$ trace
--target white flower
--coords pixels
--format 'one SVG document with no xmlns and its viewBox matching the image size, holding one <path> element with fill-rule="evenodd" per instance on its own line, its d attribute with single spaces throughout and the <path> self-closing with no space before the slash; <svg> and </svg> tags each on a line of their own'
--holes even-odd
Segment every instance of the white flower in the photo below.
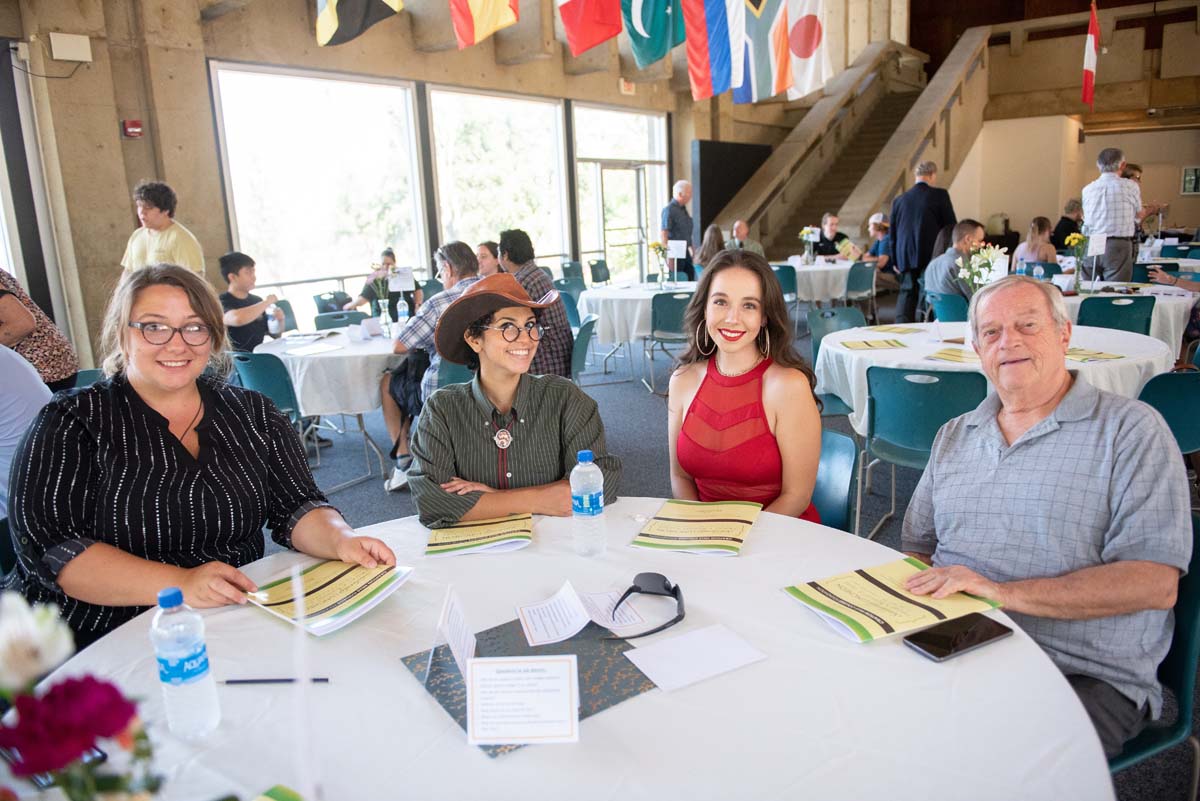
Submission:
<svg viewBox="0 0 1200 801">
<path fill-rule="evenodd" d="M 25 691 L 35 682 L 67 659 L 74 651 L 73 637 L 70 629 L 61 618 L 57 606 L 40 604 L 31 608 L 23 596 L 9 590 L 0 595 L 0 688 L 11 691 Z"/>
</svg>

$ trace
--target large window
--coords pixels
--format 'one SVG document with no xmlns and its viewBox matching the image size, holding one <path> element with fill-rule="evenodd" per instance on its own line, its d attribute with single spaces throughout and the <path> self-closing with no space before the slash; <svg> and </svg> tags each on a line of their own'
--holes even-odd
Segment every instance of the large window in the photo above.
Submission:
<svg viewBox="0 0 1200 801">
<path fill-rule="evenodd" d="M 361 287 L 361 280 L 386 246 L 394 248 L 398 263 L 424 269 L 428 262 L 418 164 L 412 87 L 406 84 L 343 79 L 217 63 L 212 70 L 235 247 L 256 259 L 259 284 L 265 290 L 281 282 L 309 281 L 283 288 L 302 321 L 316 311 L 306 295 L 342 287 L 353 296 Z"/>
<path fill-rule="evenodd" d="M 568 252 L 568 219 L 564 171 L 564 143 L 561 102 L 433 88 L 430 92 L 430 113 L 435 155 L 438 217 L 443 241 L 461 240 L 471 245 L 497 238 L 501 230 L 517 227 L 529 233 L 539 262 L 555 266 Z"/>
<path fill-rule="evenodd" d="M 665 115 L 634 112 L 576 104 L 574 110 L 580 249 L 583 260 L 605 258 L 614 279 L 638 279 L 648 271 L 657 269 L 648 258 L 647 244 L 659 237 L 661 208 L 669 199 Z"/>
</svg>

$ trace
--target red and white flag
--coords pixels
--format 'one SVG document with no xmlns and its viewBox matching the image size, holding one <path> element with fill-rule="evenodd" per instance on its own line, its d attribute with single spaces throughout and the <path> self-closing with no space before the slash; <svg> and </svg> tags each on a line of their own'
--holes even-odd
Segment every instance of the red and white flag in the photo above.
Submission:
<svg viewBox="0 0 1200 801">
<path fill-rule="evenodd" d="M 1095 75 L 1099 42 L 1099 30 L 1095 3 L 1092 2 L 1088 30 L 1085 46 L 1083 65 L 1082 93 L 1081 98 L 1083 103 L 1087 104 L 1094 112 Z"/>
<path fill-rule="evenodd" d="M 788 24 L 788 44 L 793 82 L 788 92 L 788 99 L 793 100 L 801 98 L 822 88 L 832 75 L 832 63 L 823 25 L 823 0 L 787 0 Z"/>
</svg>

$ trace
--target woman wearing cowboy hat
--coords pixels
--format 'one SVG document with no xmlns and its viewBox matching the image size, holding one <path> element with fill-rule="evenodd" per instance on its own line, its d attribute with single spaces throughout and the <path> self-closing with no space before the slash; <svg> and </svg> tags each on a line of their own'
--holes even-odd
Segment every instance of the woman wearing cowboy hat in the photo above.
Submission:
<svg viewBox="0 0 1200 801">
<path fill-rule="evenodd" d="M 502 272 L 478 281 L 443 311 L 434 337 L 441 358 L 467 366 L 477 373 L 473 381 L 439 388 L 427 401 L 410 444 L 414 459 L 408 480 L 422 524 L 436 529 L 465 520 L 489 519 L 516 513 L 529 513 L 566 516 L 572 512 L 568 476 L 579 450 L 591 449 L 604 476 L 604 495 L 609 504 L 616 499 L 621 467 L 619 458 L 607 454 L 603 425 L 595 401 L 564 377 L 527 374 L 544 332 L 537 313 L 557 300 L 552 294 L 534 303 L 513 276 Z"/>
</svg>

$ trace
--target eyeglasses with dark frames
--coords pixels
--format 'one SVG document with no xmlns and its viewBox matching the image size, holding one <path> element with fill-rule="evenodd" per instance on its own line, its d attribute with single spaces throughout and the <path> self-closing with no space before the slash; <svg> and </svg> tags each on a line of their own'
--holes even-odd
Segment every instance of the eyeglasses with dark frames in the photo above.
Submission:
<svg viewBox="0 0 1200 801">
<path fill-rule="evenodd" d="M 153 345 L 167 345 L 178 332 L 184 343 L 190 346 L 201 346 L 211 341 L 211 331 L 208 325 L 200 323 L 190 323 L 180 327 L 174 327 L 164 323 L 152 322 L 129 322 L 128 327 L 138 329 L 146 342 Z"/>
<path fill-rule="evenodd" d="M 632 635 L 621 635 L 619 639 L 633 639 L 660 632 L 682 621 L 685 616 L 685 605 L 681 588 L 678 584 L 674 584 L 662 574 L 649 572 L 636 574 L 631 586 L 623 594 L 613 608 L 612 617 L 615 622 L 617 609 L 633 593 L 656 595 L 675 598 L 676 604 L 676 614 L 674 618 L 647 631 Z"/>
<path fill-rule="evenodd" d="M 498 326 L 485 326 L 484 328 L 488 330 L 495 330 L 500 331 L 504 339 L 508 342 L 516 342 L 520 337 L 522 331 L 528 334 L 531 341 L 539 341 L 547 327 L 540 324 L 535 321 L 530 321 L 522 327 L 510 322 L 506 322 Z"/>
</svg>

